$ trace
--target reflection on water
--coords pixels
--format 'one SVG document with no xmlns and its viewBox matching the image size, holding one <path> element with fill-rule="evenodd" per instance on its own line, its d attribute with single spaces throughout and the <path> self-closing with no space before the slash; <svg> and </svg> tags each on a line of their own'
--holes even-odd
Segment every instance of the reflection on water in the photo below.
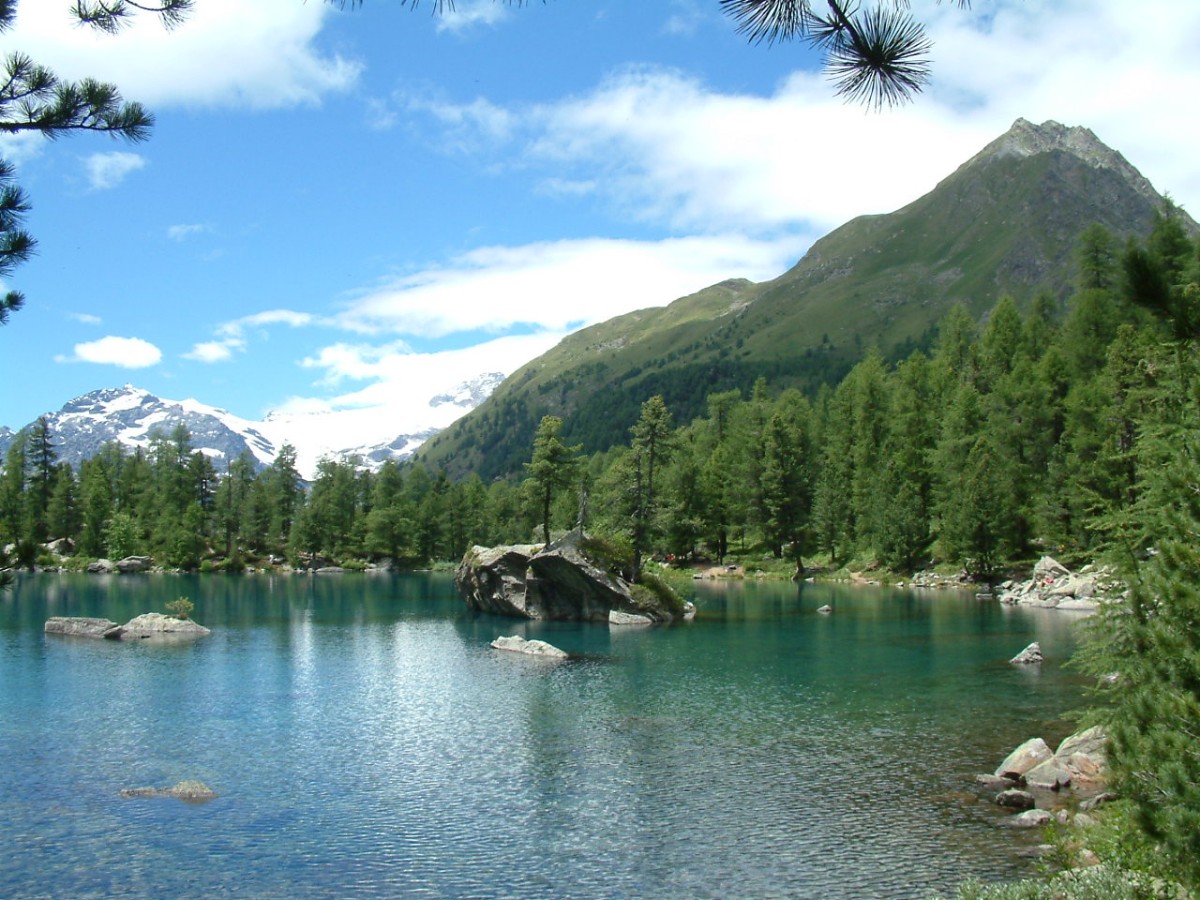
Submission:
<svg viewBox="0 0 1200 900">
<path fill-rule="evenodd" d="M 1071 728 L 1060 716 L 1080 703 L 1081 685 L 1062 665 L 1073 649 L 1075 618 L 1063 613 L 1010 609 L 952 594 L 777 583 L 696 584 L 697 621 L 676 627 L 615 629 L 588 624 L 520 622 L 466 612 L 445 576 L 27 576 L 0 604 L 0 757 L 0 896 L 365 897 L 637 897 L 684 896 L 925 897 L 971 874 L 1000 879 L 1029 871 L 1015 851 L 1031 837 L 995 827 L 1001 813 L 974 793 L 972 774 L 992 767 L 1017 743 L 1037 733 L 1053 743 Z M 48 615 L 98 615 L 122 621 L 186 595 L 213 636 L 187 646 L 155 647 L 44 636 L 40 628 Z M 221 795 L 208 804 L 120 799 L 120 788 L 169 785 L 187 778 L 203 780 Z M 578 657 L 562 665 L 491 650 L 488 641 L 510 632 L 548 640 Z M 1006 659 L 1036 638 L 1049 656 L 1039 671 L 1008 666 Z"/>
</svg>

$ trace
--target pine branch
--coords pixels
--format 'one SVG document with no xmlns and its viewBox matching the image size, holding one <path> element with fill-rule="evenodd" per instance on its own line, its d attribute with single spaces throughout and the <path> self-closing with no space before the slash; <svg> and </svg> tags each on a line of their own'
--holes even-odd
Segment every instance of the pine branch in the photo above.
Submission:
<svg viewBox="0 0 1200 900">
<path fill-rule="evenodd" d="M 165 0 L 155 5 L 139 3 L 131 0 L 77 0 L 70 10 L 81 24 L 87 25 L 110 34 L 115 33 L 127 24 L 131 17 L 139 13 L 149 13 L 159 16 L 165 28 L 174 28 L 181 24 L 193 7 L 195 0 Z"/>
<path fill-rule="evenodd" d="M 723 11 L 737 22 L 737 30 L 753 43 L 800 40 L 823 53 L 826 74 L 834 80 L 839 95 L 875 108 L 906 103 L 921 91 L 930 78 L 929 54 L 932 47 L 922 24 L 909 14 L 906 0 L 876 3 L 863 12 L 853 0 L 826 0 L 826 12 L 815 11 L 811 0 L 719 0 Z M 971 0 L 953 0 L 959 8 L 969 8 Z"/>
</svg>

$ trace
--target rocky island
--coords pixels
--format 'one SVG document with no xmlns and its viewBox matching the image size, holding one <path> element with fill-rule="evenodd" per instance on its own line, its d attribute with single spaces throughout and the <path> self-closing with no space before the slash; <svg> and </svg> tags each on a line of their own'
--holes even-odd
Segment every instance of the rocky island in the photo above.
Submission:
<svg viewBox="0 0 1200 900">
<path fill-rule="evenodd" d="M 455 585 L 471 609 L 528 619 L 606 622 L 612 625 L 660 624 L 694 616 L 694 605 L 678 597 L 668 586 L 630 583 L 615 566 L 602 560 L 596 544 L 579 531 L 574 531 L 547 545 L 508 545 L 489 548 L 476 546 L 467 551 L 456 572 Z"/>
</svg>

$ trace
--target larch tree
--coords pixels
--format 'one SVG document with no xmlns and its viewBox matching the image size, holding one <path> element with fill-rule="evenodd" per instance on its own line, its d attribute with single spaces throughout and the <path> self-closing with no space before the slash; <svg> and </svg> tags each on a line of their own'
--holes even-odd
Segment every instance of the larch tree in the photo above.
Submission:
<svg viewBox="0 0 1200 900">
<path fill-rule="evenodd" d="M 551 518 L 553 502 L 560 491 L 570 487 L 574 483 L 578 467 L 578 456 L 581 446 L 566 446 L 560 437 L 563 420 L 558 416 L 546 415 L 541 419 L 534 438 L 531 462 L 525 464 L 527 475 L 527 483 L 535 498 L 541 521 L 544 543 L 550 544 Z"/>
<path fill-rule="evenodd" d="M 653 535 L 660 498 L 657 491 L 656 479 L 674 450 L 675 436 L 670 412 L 661 395 L 655 395 L 643 403 L 639 420 L 631 429 L 632 438 L 631 446 L 633 517 L 633 581 L 638 581 L 641 574 L 644 554 L 649 548 Z"/>
</svg>

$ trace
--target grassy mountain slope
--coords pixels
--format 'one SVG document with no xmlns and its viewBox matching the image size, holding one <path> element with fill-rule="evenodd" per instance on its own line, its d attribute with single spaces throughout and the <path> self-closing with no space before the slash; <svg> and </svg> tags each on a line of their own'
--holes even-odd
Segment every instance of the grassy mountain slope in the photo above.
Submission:
<svg viewBox="0 0 1200 900">
<path fill-rule="evenodd" d="M 564 417 L 563 438 L 594 452 L 625 441 L 644 398 L 661 393 L 679 422 L 703 413 L 709 393 L 737 388 L 746 393 L 760 375 L 776 389 L 793 384 L 807 390 L 838 380 L 871 344 L 894 358 L 931 341 L 937 321 L 957 302 L 980 318 L 1006 293 L 1025 305 L 1041 290 L 1063 301 L 1075 276 L 1074 253 L 1079 233 L 1097 221 L 1120 237 L 1146 234 L 1162 201 L 1136 169 L 1085 129 L 1018 121 L 1013 128 L 940 183 L 933 191 L 894 213 L 856 218 L 818 241 L 795 267 L 768 283 L 728 280 L 659 308 L 639 310 L 577 332 L 509 377 L 483 405 L 426 444 L 418 455 L 427 465 L 444 466 L 453 476 L 476 470 L 486 479 L 521 472 L 538 420 L 547 413 Z"/>
</svg>

